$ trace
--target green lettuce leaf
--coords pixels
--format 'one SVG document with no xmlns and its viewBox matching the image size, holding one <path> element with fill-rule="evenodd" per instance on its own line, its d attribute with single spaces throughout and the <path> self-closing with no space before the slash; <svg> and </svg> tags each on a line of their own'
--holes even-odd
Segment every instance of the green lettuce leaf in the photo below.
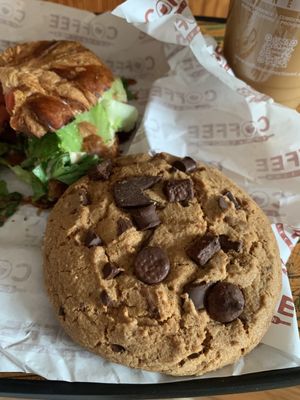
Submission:
<svg viewBox="0 0 300 400">
<path fill-rule="evenodd" d="M 68 185 L 70 185 L 76 181 L 88 172 L 88 170 L 99 162 L 99 156 L 95 155 L 84 154 L 78 162 L 74 163 L 71 162 L 71 158 L 69 152 L 61 155 L 57 158 L 49 163 L 48 168 L 48 175 L 50 179 L 56 179 Z"/>
<path fill-rule="evenodd" d="M 104 143 L 108 146 L 114 143 L 115 139 L 115 133 L 119 131 L 130 131 L 134 126 L 138 117 L 137 110 L 133 107 L 125 103 L 127 100 L 127 95 L 121 79 L 116 79 L 109 90 L 107 90 L 97 104 L 90 110 L 80 114 L 71 122 L 54 133 L 55 132 L 48 133 L 41 138 L 31 137 L 30 138 L 25 135 L 18 134 L 14 144 L 0 143 L 0 164 L 4 165 L 14 172 L 17 177 L 32 187 L 34 201 L 43 197 L 47 199 L 47 193 L 48 183 L 51 179 L 55 179 L 69 185 L 73 183 L 86 174 L 89 169 L 100 161 L 99 157 L 95 155 L 90 155 L 86 153 L 82 153 L 82 147 L 83 139 L 80 130 L 80 123 L 87 122 L 95 127 L 95 133 L 101 137 Z M 27 157 L 20 165 L 11 165 L 3 158 L 8 151 L 13 148 L 24 150 Z M 74 154 L 80 155 L 77 159 Z"/>
<path fill-rule="evenodd" d="M 14 166 L 11 166 L 7 161 L 2 158 L 0 158 L 0 164 L 4 165 L 10 169 L 19 179 L 27 184 L 32 187 L 33 193 L 33 199 L 34 201 L 45 195 L 47 192 L 47 188 L 44 182 L 41 181 L 38 176 L 37 176 L 31 171 L 29 171 L 25 169 L 18 165 Z"/>
<path fill-rule="evenodd" d="M 0 180 L 0 196 L 7 196 L 9 192 L 8 191 L 6 182 L 4 180 Z"/>
<path fill-rule="evenodd" d="M 32 137 L 28 139 L 27 152 L 28 159 L 30 159 L 33 161 L 37 160 L 40 162 L 46 161 L 60 153 L 60 140 L 55 133 L 49 133 L 40 138 Z M 28 165 L 28 160 L 26 160 L 26 161 Z"/>
<path fill-rule="evenodd" d="M 83 122 L 87 122 L 95 127 L 95 133 L 101 137 L 106 145 L 109 146 L 113 144 L 115 139 L 115 133 L 121 131 L 125 131 L 127 132 L 133 129 L 138 118 L 138 113 L 136 108 L 126 103 L 127 99 L 127 95 L 121 80 L 118 77 L 114 82 L 109 90 L 105 92 L 100 101 L 88 111 L 80 114 L 70 123 L 58 130 L 56 133 L 60 140 L 61 149 L 67 152 L 77 152 L 81 151 L 82 143 L 82 137 L 80 133 L 80 124 Z"/>
<path fill-rule="evenodd" d="M 4 155 L 9 149 L 9 145 L 6 143 L 1 143 L 0 141 L 0 156 Z"/>
<path fill-rule="evenodd" d="M 135 82 L 130 79 L 122 78 L 122 83 L 124 88 L 126 92 L 127 99 L 128 101 L 135 100 L 137 99 L 137 95 L 131 91 L 132 90 L 128 87 L 132 85 L 130 84 L 134 84 L 137 82 Z"/>
</svg>

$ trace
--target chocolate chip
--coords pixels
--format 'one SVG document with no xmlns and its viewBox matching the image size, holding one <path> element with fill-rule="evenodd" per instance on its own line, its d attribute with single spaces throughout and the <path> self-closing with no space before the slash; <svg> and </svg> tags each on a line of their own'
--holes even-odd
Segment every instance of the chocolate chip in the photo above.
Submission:
<svg viewBox="0 0 300 400">
<path fill-rule="evenodd" d="M 188 200 L 183 200 L 185 201 L 181 201 L 180 204 L 183 206 L 181 207 L 186 207 L 184 208 L 189 207 L 189 203 L 190 204 Z"/>
<path fill-rule="evenodd" d="M 132 224 L 130 220 L 128 219 L 123 218 L 119 218 L 119 220 L 117 222 L 117 235 L 119 236 L 126 231 L 132 227 Z"/>
<path fill-rule="evenodd" d="M 228 192 L 227 192 L 224 194 L 234 205 L 236 209 L 240 209 L 241 207 L 237 200 L 234 196 L 229 190 Z"/>
<path fill-rule="evenodd" d="M 224 196 L 220 196 L 218 199 L 218 204 L 220 208 L 220 209 L 225 210 L 227 210 L 229 206 Z"/>
<path fill-rule="evenodd" d="M 192 301 L 193 302 L 196 309 L 199 310 L 204 308 L 204 301 L 206 293 L 208 289 L 213 283 L 201 283 L 197 285 L 192 285 L 188 286 L 185 290 L 187 294 L 188 292 L 189 297 Z"/>
<path fill-rule="evenodd" d="M 150 284 L 156 284 L 162 281 L 166 278 L 168 274 L 170 269 L 170 265 L 168 257 L 164 250 L 159 247 L 146 247 L 140 251 L 137 256 L 134 263 L 134 267 L 135 273 L 139 280 L 145 283 Z"/>
<path fill-rule="evenodd" d="M 105 290 L 102 290 L 100 294 L 100 299 L 102 304 L 106 306 L 110 306 L 114 303 L 113 302 Z"/>
<path fill-rule="evenodd" d="M 112 279 L 121 273 L 123 270 L 118 267 L 115 263 L 110 263 L 110 262 L 105 264 L 102 270 L 102 273 L 103 279 L 108 279 L 106 280 Z"/>
<path fill-rule="evenodd" d="M 199 353 L 193 353 L 188 356 L 188 359 L 195 359 L 199 357 L 201 354 L 202 356 L 202 352 L 197 352 Z"/>
<path fill-rule="evenodd" d="M 126 349 L 122 346 L 117 344 L 113 344 L 112 343 L 111 348 L 113 352 L 121 353 L 125 351 Z"/>
<path fill-rule="evenodd" d="M 82 188 L 79 192 L 79 197 L 81 205 L 86 206 L 90 205 L 92 203 L 91 200 L 90 196 L 86 189 Z"/>
<path fill-rule="evenodd" d="M 176 161 L 171 165 L 177 169 L 186 173 L 192 172 L 196 170 L 197 166 L 196 162 L 190 157 L 185 157 Z"/>
<path fill-rule="evenodd" d="M 211 318 L 217 321 L 224 323 L 231 322 L 237 318 L 242 314 L 244 307 L 245 301 L 244 296 L 240 288 L 232 283 L 226 282 L 219 282 L 209 288 L 205 299 L 205 306 L 207 311 Z"/>
<path fill-rule="evenodd" d="M 160 220 L 158 214 L 157 214 L 155 205 L 151 204 L 152 205 L 131 210 L 131 213 L 134 223 L 138 229 L 139 230 L 145 230 L 153 228 L 159 225 L 160 224 Z"/>
<path fill-rule="evenodd" d="M 65 311 L 63 307 L 64 306 L 60 306 L 58 313 L 59 316 L 63 318 L 64 321 L 65 319 L 65 315 L 66 317 Z"/>
<path fill-rule="evenodd" d="M 220 243 L 218 237 L 214 236 L 210 234 L 206 234 L 205 236 L 199 237 L 195 239 L 187 250 L 188 255 L 194 262 L 200 266 L 204 266 L 221 248 Z"/>
<path fill-rule="evenodd" d="M 88 248 L 102 245 L 102 241 L 100 237 L 93 231 L 89 231 L 86 233 L 85 242 L 85 246 L 90 247 Z"/>
<path fill-rule="evenodd" d="M 171 167 L 167 170 L 169 173 L 173 173 L 177 171 L 177 169 L 176 168 L 172 166 L 173 167 Z"/>
<path fill-rule="evenodd" d="M 88 175 L 89 178 L 94 181 L 103 180 L 108 180 L 112 172 L 113 165 L 111 160 L 109 159 L 108 159 L 101 162 L 89 170 Z"/>
<path fill-rule="evenodd" d="M 145 195 L 144 195 L 142 191 L 151 187 L 160 180 L 160 177 L 146 176 L 142 176 L 138 177 L 134 177 L 118 182 L 114 186 L 114 198 L 116 203 L 118 207 L 128 208 L 135 207 L 140 207 L 147 206 L 153 203 L 153 201 Z"/>
<path fill-rule="evenodd" d="M 239 253 L 240 251 L 241 253 L 243 245 L 242 241 L 231 241 L 227 235 L 220 235 L 219 238 L 220 243 L 221 247 L 222 250 L 227 253 L 228 251 L 232 250 Z"/>
<path fill-rule="evenodd" d="M 178 202 L 192 199 L 194 196 L 193 185 L 191 180 L 189 179 L 185 179 L 183 180 L 170 180 L 165 183 L 164 187 L 164 191 L 167 198 L 169 202 Z"/>
</svg>

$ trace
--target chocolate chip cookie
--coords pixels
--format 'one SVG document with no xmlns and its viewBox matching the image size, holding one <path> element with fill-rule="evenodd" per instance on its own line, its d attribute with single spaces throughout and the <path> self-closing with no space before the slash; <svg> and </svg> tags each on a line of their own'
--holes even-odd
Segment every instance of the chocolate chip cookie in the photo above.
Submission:
<svg viewBox="0 0 300 400">
<path fill-rule="evenodd" d="M 45 238 L 44 255 L 46 286 L 57 315 L 66 332 L 79 344 L 109 360 L 132 367 L 174 375 L 200 375 L 234 362 L 256 346 L 268 328 L 281 287 L 281 270 L 279 254 L 268 220 L 251 198 L 217 170 L 187 157 L 180 159 L 164 153 L 153 156 L 141 155 L 122 157 L 112 161 L 108 160 L 96 167 L 85 177 L 67 189 L 50 214 Z"/>
</svg>

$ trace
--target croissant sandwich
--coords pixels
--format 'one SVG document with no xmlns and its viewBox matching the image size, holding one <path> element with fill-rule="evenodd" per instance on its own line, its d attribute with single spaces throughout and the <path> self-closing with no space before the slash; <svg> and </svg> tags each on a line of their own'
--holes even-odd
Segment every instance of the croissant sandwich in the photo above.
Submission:
<svg viewBox="0 0 300 400">
<path fill-rule="evenodd" d="M 137 110 L 127 103 L 127 94 L 121 79 L 114 76 L 111 70 L 92 52 L 79 43 L 71 41 L 41 41 L 19 44 L 0 53 L 0 79 L 2 90 L 0 98 L 0 163 L 9 168 L 32 187 L 34 200 L 44 199 L 52 201 L 57 198 L 60 191 L 83 175 L 102 158 L 117 156 L 118 150 L 117 132 L 127 132 L 133 129 L 137 120 Z"/>
</svg>

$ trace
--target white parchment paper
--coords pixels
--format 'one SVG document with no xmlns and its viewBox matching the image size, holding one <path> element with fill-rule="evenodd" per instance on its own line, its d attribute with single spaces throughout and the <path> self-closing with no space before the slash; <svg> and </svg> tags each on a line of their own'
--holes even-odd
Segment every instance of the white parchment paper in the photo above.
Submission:
<svg viewBox="0 0 300 400">
<path fill-rule="evenodd" d="M 143 117 L 140 128 L 129 149 L 131 153 L 143 151 L 166 151 L 181 156 L 186 154 L 214 165 L 248 191 L 270 218 L 281 253 L 283 289 L 270 329 L 257 348 L 237 363 L 204 377 L 235 375 L 300 365 L 300 344 L 294 307 L 285 265 L 296 240 L 300 222 L 299 206 L 300 202 L 300 114 L 277 104 L 232 76 L 224 59 L 214 53 L 214 40 L 202 36 L 184 0 L 129 0 L 117 8 L 113 15 L 107 14 L 96 17 L 91 13 L 37 0 L 14 0 L 0 4 L 0 49 L 19 41 L 50 39 L 78 40 L 98 54 L 112 69 L 116 75 L 137 80 L 131 88 L 138 98 L 135 103 Z M 73 381 L 116 383 L 161 383 L 191 378 L 177 378 L 131 369 L 108 362 L 84 350 L 72 342 L 59 327 L 46 297 L 43 282 L 41 247 L 47 216 L 45 212 L 39 215 L 31 206 L 24 206 L 0 230 L 0 371 L 18 371 L 35 373 L 50 379 Z M 6 171 L 1 171 L 1 177 L 7 178 L 11 189 L 26 190 Z"/>
</svg>

